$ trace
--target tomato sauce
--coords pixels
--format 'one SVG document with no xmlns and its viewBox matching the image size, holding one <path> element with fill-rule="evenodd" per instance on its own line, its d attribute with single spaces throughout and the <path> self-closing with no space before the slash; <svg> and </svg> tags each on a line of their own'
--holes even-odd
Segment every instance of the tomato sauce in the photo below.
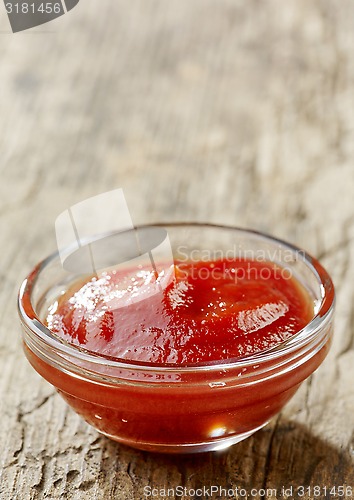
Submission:
<svg viewBox="0 0 354 500">
<path fill-rule="evenodd" d="M 46 321 L 52 332 L 67 342 L 111 359 L 177 368 L 172 374 L 157 375 L 150 380 L 134 380 L 134 363 L 128 371 L 132 378 L 115 384 L 96 381 L 84 376 L 74 376 L 47 363 L 27 348 L 26 353 L 33 366 L 57 388 L 67 402 L 94 427 L 109 437 L 138 448 L 162 451 L 179 451 L 180 445 L 193 446 L 230 439 L 233 443 L 248 436 L 277 413 L 296 391 L 301 382 L 321 363 L 328 349 L 328 344 L 294 368 L 284 369 L 290 358 L 279 359 L 266 376 L 252 375 L 259 365 L 255 364 L 242 369 L 230 367 L 223 369 L 222 362 L 228 360 L 246 359 L 254 354 L 267 351 L 284 342 L 304 327 L 314 315 L 314 303 L 308 292 L 287 270 L 272 263 L 240 259 L 178 263 L 161 277 L 144 268 L 122 272 L 110 271 L 81 280 L 60 296 L 49 308 Z M 217 371 L 182 372 L 186 365 L 220 362 Z M 243 382 L 244 371 L 250 375 Z M 160 287 L 151 287 L 158 280 Z"/>
<path fill-rule="evenodd" d="M 69 289 L 50 309 L 47 319 L 47 327 L 67 341 L 101 354 L 128 360 L 159 363 L 190 364 L 242 357 L 272 348 L 284 341 L 304 327 L 313 316 L 313 304 L 304 288 L 291 276 L 290 271 L 271 263 L 238 259 L 202 262 L 179 262 L 173 270 L 175 277 L 156 294 L 147 285 L 155 284 L 156 278 L 151 270 L 141 269 L 124 273 L 112 271 L 86 280 Z M 145 293 L 145 298 L 136 302 L 129 300 L 132 296 Z"/>
</svg>

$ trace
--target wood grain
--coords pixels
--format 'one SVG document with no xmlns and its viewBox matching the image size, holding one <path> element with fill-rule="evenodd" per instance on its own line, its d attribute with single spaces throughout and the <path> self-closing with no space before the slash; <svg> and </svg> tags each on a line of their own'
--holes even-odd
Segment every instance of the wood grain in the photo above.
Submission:
<svg viewBox="0 0 354 500">
<path fill-rule="evenodd" d="M 144 487 L 196 487 L 219 485 L 225 488 L 277 489 L 277 497 L 266 491 L 251 498 L 282 498 L 281 487 L 354 485 L 354 203 L 354 2 L 322 0 L 258 1 L 221 0 L 113 1 L 85 0 L 64 17 L 26 33 L 11 34 L 4 12 L 0 20 L 0 145 L 1 155 L 0 216 L 1 253 L 0 268 L 0 354 L 1 358 L 0 495 L 1 499 L 144 499 Z M 319 370 L 307 381 L 279 417 L 257 434 L 226 452 L 185 457 L 160 456 L 132 450 L 99 436 L 71 412 L 51 387 L 38 377 L 22 355 L 15 299 L 20 282 L 35 263 L 55 249 L 54 220 L 59 213 L 77 201 L 112 188 L 123 186 L 135 224 L 156 221 L 193 220 L 252 227 L 291 240 L 319 257 L 332 275 L 338 290 L 336 332 L 331 353 Z M 311 491 L 302 498 L 316 498 Z M 169 497 L 187 499 L 187 495 Z"/>
</svg>

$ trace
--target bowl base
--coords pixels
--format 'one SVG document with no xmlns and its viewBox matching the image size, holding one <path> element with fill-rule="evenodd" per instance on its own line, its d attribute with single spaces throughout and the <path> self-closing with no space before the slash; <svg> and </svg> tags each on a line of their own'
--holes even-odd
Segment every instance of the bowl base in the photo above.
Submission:
<svg viewBox="0 0 354 500">
<path fill-rule="evenodd" d="M 251 436 L 253 434 L 268 424 L 268 421 L 258 427 L 244 433 L 213 440 L 196 443 L 182 443 L 180 444 L 176 443 L 172 444 L 164 443 L 152 443 L 141 441 L 134 441 L 123 438 L 99 431 L 99 433 L 110 439 L 133 448 L 145 451 L 160 453 L 177 454 L 187 454 L 200 453 L 214 451 L 224 450 Z"/>
</svg>

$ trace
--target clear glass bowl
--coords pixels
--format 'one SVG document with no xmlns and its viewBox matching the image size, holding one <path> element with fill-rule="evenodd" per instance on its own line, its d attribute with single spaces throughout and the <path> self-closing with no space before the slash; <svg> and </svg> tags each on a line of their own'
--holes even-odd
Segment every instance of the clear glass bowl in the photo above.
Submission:
<svg viewBox="0 0 354 500">
<path fill-rule="evenodd" d="M 318 261 L 303 251 L 287 243 L 257 232 L 243 229 L 202 224 L 184 224 L 156 225 L 167 230 L 174 258 L 180 259 L 181 255 L 195 259 L 243 256 L 273 261 L 293 274 L 307 289 L 314 302 L 314 317 L 303 329 L 275 348 L 242 358 L 183 366 L 133 362 L 102 356 L 65 342 L 48 329 L 44 323 L 45 311 L 52 302 L 79 277 L 64 270 L 58 253 L 52 255 L 36 266 L 22 284 L 19 294 L 19 313 L 22 325 L 24 352 L 35 370 L 45 379 L 54 386 L 68 404 L 91 425 L 101 433 L 117 441 L 139 449 L 173 453 L 203 452 L 225 448 L 246 438 L 262 427 L 281 410 L 306 378 L 314 372 L 324 359 L 329 349 L 333 330 L 333 318 L 335 295 L 332 282 L 328 274 Z"/>
</svg>

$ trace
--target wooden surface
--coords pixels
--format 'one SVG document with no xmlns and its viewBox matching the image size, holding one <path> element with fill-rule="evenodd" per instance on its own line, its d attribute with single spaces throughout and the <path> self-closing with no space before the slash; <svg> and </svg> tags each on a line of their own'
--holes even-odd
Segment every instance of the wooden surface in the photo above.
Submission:
<svg viewBox="0 0 354 500">
<path fill-rule="evenodd" d="M 245 488 L 250 498 L 283 498 L 281 487 L 318 486 L 323 487 L 354 486 L 354 291 L 354 1 L 275 0 L 185 0 L 115 1 L 83 0 L 74 10 L 57 20 L 29 32 L 13 35 L 1 6 L 0 61 L 0 236 L 1 240 L 0 387 L 1 420 L 0 433 L 0 499 L 144 499 L 144 487 L 202 487 Z M 34 372 L 22 354 L 15 299 L 20 282 L 36 262 L 55 249 L 54 222 L 57 215 L 75 202 L 116 187 L 124 188 L 135 224 L 157 221 L 192 220 L 246 226 L 265 231 L 298 244 L 319 257 L 332 275 L 337 288 L 337 318 L 333 349 L 324 364 L 301 388 L 279 417 L 249 439 L 225 452 L 187 457 L 171 457 L 135 451 L 102 438 L 71 412 L 53 389 Z M 194 498 L 191 492 L 181 496 L 170 494 L 170 498 Z M 277 488 L 277 497 L 266 492 L 260 489 Z M 317 498 L 313 489 L 301 498 Z M 324 493 L 319 498 L 342 498 Z M 243 490 L 232 498 L 245 498 Z M 252 487 L 260 492 L 251 496 Z"/>
</svg>

